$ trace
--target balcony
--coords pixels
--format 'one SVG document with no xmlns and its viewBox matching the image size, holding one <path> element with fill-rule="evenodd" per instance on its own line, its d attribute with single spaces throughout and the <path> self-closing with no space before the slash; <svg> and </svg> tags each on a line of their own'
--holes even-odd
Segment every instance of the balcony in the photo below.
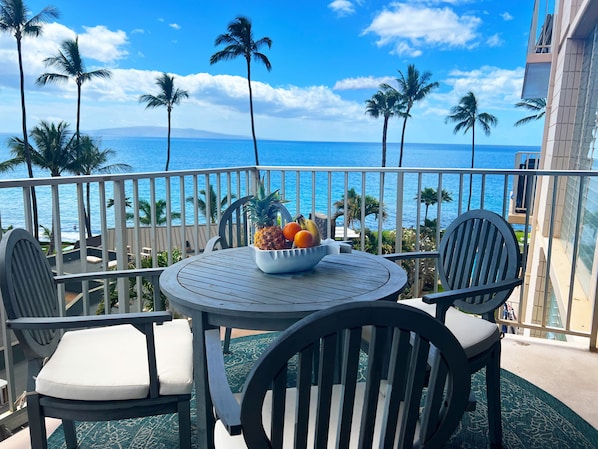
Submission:
<svg viewBox="0 0 598 449">
<path fill-rule="evenodd" d="M 525 73 L 522 94 L 522 99 L 539 98 L 546 98 L 548 94 L 548 85 L 550 76 L 552 57 L 552 47 L 554 39 L 557 34 L 554 28 L 554 2 L 549 0 L 535 0 L 527 52 Z"/>
<path fill-rule="evenodd" d="M 52 240 L 56 249 L 53 266 L 60 279 L 57 301 L 64 314 L 94 314 L 113 286 L 119 298 L 111 307 L 103 307 L 102 313 L 142 311 L 150 305 L 158 310 L 162 307 L 157 284 L 161 267 L 174 263 L 179 258 L 201 253 L 208 239 L 216 234 L 216 225 L 224 209 L 221 201 L 205 202 L 205 211 L 198 206 L 210 188 L 227 204 L 254 191 L 257 176 L 263 177 L 268 190 L 279 189 L 291 214 L 321 214 L 338 238 L 351 241 L 355 248 L 380 254 L 425 249 L 426 233 L 438 241 L 443 228 L 467 208 L 471 189 L 471 208 L 490 209 L 509 219 L 520 237 L 526 274 L 525 285 L 514 294 L 509 303 L 515 313 L 510 320 L 499 320 L 500 324 L 515 330 L 503 340 L 503 367 L 522 376 L 562 400 L 593 425 L 598 427 L 598 407 L 589 398 L 596 396 L 592 377 L 598 367 L 597 348 L 598 320 L 595 294 L 591 290 L 592 267 L 580 262 L 573 264 L 567 261 L 583 259 L 589 251 L 587 237 L 593 229 L 584 217 L 583 195 L 576 196 L 578 204 L 567 204 L 573 214 L 564 213 L 565 190 L 572 186 L 583 193 L 590 184 L 598 181 L 598 172 L 538 170 L 530 162 L 536 155 L 526 154 L 513 170 L 389 168 L 297 167 L 268 166 L 95 176 L 10 180 L 0 181 L 2 225 L 33 229 L 33 216 L 29 192 L 34 187 L 40 205 L 39 220 L 46 228 L 55 230 Z M 14 405 L 23 390 L 19 350 L 13 345 L 4 345 L 4 366 L 0 378 L 7 380 L 7 400 L 1 422 L 11 429 L 23 424 L 27 416 Z M 146 298 L 139 281 L 132 292 L 126 278 L 110 281 L 97 280 L 86 272 L 110 272 L 114 270 L 131 270 L 131 277 L 144 278 L 153 284 L 154 297 Z M 384 220 L 366 214 L 365 201 L 349 221 L 342 215 L 334 219 L 337 210 L 349 210 L 352 193 L 383 205 Z M 419 296 L 422 288 L 437 285 L 437 279 L 425 278 L 426 274 L 417 269 L 411 277 L 410 295 Z M 451 193 L 452 201 L 443 203 L 441 194 L 427 206 L 420 194 L 427 187 Z M 155 207 L 145 216 L 141 206 L 144 200 L 153 205 L 161 200 L 165 203 L 161 214 Z M 88 206 L 93 237 L 87 236 L 85 211 Z M 538 210 L 553 211 L 541 216 L 551 217 L 547 222 L 537 223 Z M 12 341 L 2 317 L 1 328 L 4 341 Z M 537 194 L 542 186 L 548 186 L 551 193 L 544 198 Z M 570 238 L 564 236 L 564 221 L 573 231 Z M 552 368 L 555 360 L 561 361 L 558 372 Z M 90 190 L 90 204 L 85 200 L 88 185 Z M 403 238 L 397 229 L 405 229 Z"/>
</svg>

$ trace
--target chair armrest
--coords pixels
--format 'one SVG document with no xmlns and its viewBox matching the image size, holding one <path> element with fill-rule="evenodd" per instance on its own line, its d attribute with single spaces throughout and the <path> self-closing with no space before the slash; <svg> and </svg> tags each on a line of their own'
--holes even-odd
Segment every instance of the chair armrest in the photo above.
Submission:
<svg viewBox="0 0 598 449">
<path fill-rule="evenodd" d="M 77 281 L 93 280 L 98 279 L 109 279 L 125 277 L 129 278 L 138 276 L 147 277 L 157 277 L 164 271 L 164 267 L 159 267 L 155 268 L 126 270 L 117 270 L 101 271 L 81 273 L 76 274 L 60 275 L 53 277 L 58 284 L 74 280 Z"/>
<path fill-rule="evenodd" d="M 219 236 L 214 236 L 207 241 L 204 251 L 204 253 L 210 252 L 216 249 L 216 246 L 220 244 L 221 237 Z"/>
<path fill-rule="evenodd" d="M 230 388 L 226 374 L 223 353 L 220 336 L 220 328 L 205 331 L 205 342 L 209 389 L 216 416 L 220 419 L 222 423 L 230 435 L 241 435 L 240 406 Z"/>
<path fill-rule="evenodd" d="M 26 329 L 30 330 L 45 329 L 69 329 L 95 327 L 101 327 L 124 324 L 132 324 L 138 329 L 150 323 L 161 323 L 172 320 L 172 313 L 165 311 L 161 312 L 148 312 L 105 315 L 77 316 L 59 317 L 24 317 L 5 321 L 8 327 L 14 329 Z"/>
<path fill-rule="evenodd" d="M 456 300 L 474 296 L 489 294 L 514 288 L 522 283 L 522 278 L 515 278 L 478 286 L 429 294 L 422 297 L 422 302 L 429 304 L 436 304 L 437 308 L 437 312 L 436 317 L 444 324 L 446 313 L 449 307 L 453 305 Z"/>
<path fill-rule="evenodd" d="M 381 255 L 386 259 L 392 261 L 402 260 L 417 259 L 426 259 L 433 258 L 435 259 L 439 257 L 439 252 L 407 252 L 403 253 L 394 253 Z"/>
</svg>

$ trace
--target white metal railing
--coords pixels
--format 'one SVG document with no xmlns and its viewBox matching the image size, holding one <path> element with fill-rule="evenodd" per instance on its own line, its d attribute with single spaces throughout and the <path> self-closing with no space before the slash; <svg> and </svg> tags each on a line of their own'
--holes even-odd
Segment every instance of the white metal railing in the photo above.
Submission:
<svg viewBox="0 0 598 449">
<path fill-rule="evenodd" d="M 153 279 L 153 294 L 158 295 L 157 274 L 160 266 L 173 264 L 177 252 L 183 256 L 199 253 L 205 241 L 216 233 L 215 226 L 227 204 L 254 191 L 257 177 L 262 176 L 269 191 L 279 189 L 291 214 L 321 214 L 345 239 L 350 233 L 359 235 L 352 240 L 356 248 L 379 254 L 426 249 L 431 240 L 439 241 L 442 229 L 468 207 L 490 209 L 509 219 L 520 233 L 527 287 L 532 271 L 538 278 L 534 291 L 522 287 L 510 302 L 515 320 L 503 322 L 523 333 L 541 336 L 552 335 L 588 339 L 590 348 L 595 349 L 598 321 L 595 297 L 588 298 L 589 317 L 580 327 L 576 322 L 580 314 L 574 282 L 561 293 L 551 283 L 557 267 L 556 258 L 561 258 L 561 239 L 556 208 L 548 223 L 533 227 L 533 208 L 543 207 L 536 196 L 537 185 L 548 183 L 556 194 L 543 205 L 556 204 L 565 180 L 578 180 L 581 189 L 598 176 L 598 172 L 530 170 L 529 160 L 537 155 L 529 153 L 522 160 L 523 168 L 510 170 L 464 169 L 310 167 L 269 166 L 74 177 L 26 179 L 0 181 L 0 214 L 4 228 L 11 225 L 32 230 L 32 215 L 29 191 L 34 186 L 38 198 L 40 223 L 54 230 L 56 251 L 55 270 L 60 279 L 58 298 L 62 313 L 72 313 L 72 306 L 67 306 L 68 291 L 81 291 L 75 300 L 81 313 L 96 313 L 97 290 L 102 298 L 110 294 L 107 283 L 96 286 L 89 271 L 136 270 L 130 274 L 136 281 L 136 291 L 131 292 L 126 276 L 115 283 L 120 311 L 143 310 L 141 274 Z M 85 211 L 88 185 L 91 229 L 101 237 L 101 249 L 93 255 L 92 242 L 87 243 Z M 9 349 L 4 355 L 11 400 L 18 394 L 14 385 L 14 365 Z M 418 264 L 411 278 L 410 294 L 419 295 L 424 274 Z M 533 271 L 528 262 L 531 250 L 543 253 L 543 266 Z M 349 218 L 338 214 L 339 210 L 350 211 L 352 194 L 365 199 Z M 154 205 L 161 199 L 164 207 L 159 217 L 154 206 L 146 217 L 141 211 L 145 201 Z M 569 242 L 568 258 L 576 261 L 581 236 L 576 232 L 577 241 Z M 72 262 L 66 239 L 80 240 L 78 256 Z M 575 279 L 582 269 L 570 263 L 565 278 Z M 583 207 L 578 207 L 574 222 L 577 229 L 583 227 Z M 549 310 L 558 311 L 562 324 L 557 325 L 547 318 Z M 421 197 L 427 187 L 436 190 L 436 198 Z M 376 203 L 382 205 L 384 220 L 377 217 Z M 216 202 L 208 201 L 210 186 L 214 190 Z M 443 190 L 450 195 L 452 201 L 443 201 Z M 154 296 L 154 306 L 159 307 L 158 296 Z M 525 180 L 522 195 L 519 179 Z M 9 338 L 2 320 L 5 339 Z M 110 313 L 111 307 L 105 307 L 104 313 Z M 140 224 L 146 218 L 149 225 Z"/>
</svg>

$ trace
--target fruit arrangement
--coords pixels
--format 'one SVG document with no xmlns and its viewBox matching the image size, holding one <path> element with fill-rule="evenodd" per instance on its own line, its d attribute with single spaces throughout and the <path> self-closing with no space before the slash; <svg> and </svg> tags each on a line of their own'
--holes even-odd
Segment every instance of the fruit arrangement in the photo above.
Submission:
<svg viewBox="0 0 598 449">
<path fill-rule="evenodd" d="M 306 218 L 302 215 L 298 215 L 295 221 L 287 223 L 283 228 L 277 224 L 277 215 L 282 202 L 278 190 L 266 195 L 264 185 L 261 181 L 256 195 L 247 202 L 246 208 L 249 218 L 256 228 L 254 235 L 254 247 L 263 250 L 277 250 L 293 248 L 308 248 L 320 245 L 321 241 L 318 227 L 314 221 Z"/>
</svg>

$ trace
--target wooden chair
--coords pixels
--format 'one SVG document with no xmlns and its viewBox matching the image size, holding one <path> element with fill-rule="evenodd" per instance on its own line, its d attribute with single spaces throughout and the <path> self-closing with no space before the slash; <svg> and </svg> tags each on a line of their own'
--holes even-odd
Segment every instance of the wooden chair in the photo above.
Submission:
<svg viewBox="0 0 598 449">
<path fill-rule="evenodd" d="M 206 244 L 205 252 L 212 251 L 218 248 L 224 249 L 237 247 L 248 246 L 250 240 L 249 235 L 248 217 L 244 207 L 247 202 L 253 196 L 245 196 L 232 203 L 224 212 L 219 223 L 219 230 L 218 236 L 212 237 Z M 281 224 L 283 225 L 293 220 L 290 213 L 281 202 L 279 205 Z M 230 353 L 231 328 L 226 328 L 224 338 L 223 349 L 225 353 Z"/>
<path fill-rule="evenodd" d="M 75 421 L 96 421 L 115 420 L 178 412 L 180 448 L 191 448 L 190 419 L 190 403 L 193 374 L 192 337 L 187 320 L 173 320 L 169 312 L 136 313 L 93 316 L 59 316 L 56 283 L 47 260 L 38 243 L 28 232 L 22 229 L 14 229 L 5 234 L 0 242 L 0 290 L 8 318 L 7 326 L 14 331 L 25 353 L 28 365 L 27 392 L 27 408 L 32 448 L 47 448 L 45 418 L 52 417 L 62 419 L 67 449 L 77 448 Z"/>
<path fill-rule="evenodd" d="M 466 352 L 471 374 L 485 367 L 488 408 L 489 438 L 492 447 L 502 447 L 502 437 L 500 387 L 500 371 L 501 333 L 495 322 L 495 313 L 507 300 L 515 288 L 522 283 L 521 274 L 521 256 L 518 242 L 511 226 L 498 214 L 485 210 L 472 210 L 461 215 L 448 226 L 443 235 L 438 252 L 430 253 L 406 253 L 384 255 L 391 260 L 420 259 L 433 257 L 437 260 L 437 268 L 443 291 L 426 295 L 420 299 L 401 300 L 400 304 L 405 304 L 425 311 L 441 320 L 457 338 Z M 475 399 L 470 404 L 475 407 Z"/>
<path fill-rule="evenodd" d="M 359 448 L 387 447 L 398 448 L 439 448 L 451 437 L 465 410 L 470 389 L 470 377 L 464 352 L 457 340 L 441 323 L 422 311 L 392 302 L 353 302 L 326 309 L 308 316 L 282 333 L 262 355 L 246 379 L 240 403 L 222 393 L 227 387 L 218 333 L 213 330 L 206 332 L 210 386 L 218 420 L 215 431 L 215 447 L 229 449 L 246 447 L 250 449 L 293 447 L 298 448 L 314 447 Z M 360 362 L 361 333 L 364 326 L 373 329 L 370 351 L 366 361 Z M 384 360 L 390 356 L 389 370 L 383 372 Z M 314 353 L 319 355 L 314 363 Z"/>
</svg>

